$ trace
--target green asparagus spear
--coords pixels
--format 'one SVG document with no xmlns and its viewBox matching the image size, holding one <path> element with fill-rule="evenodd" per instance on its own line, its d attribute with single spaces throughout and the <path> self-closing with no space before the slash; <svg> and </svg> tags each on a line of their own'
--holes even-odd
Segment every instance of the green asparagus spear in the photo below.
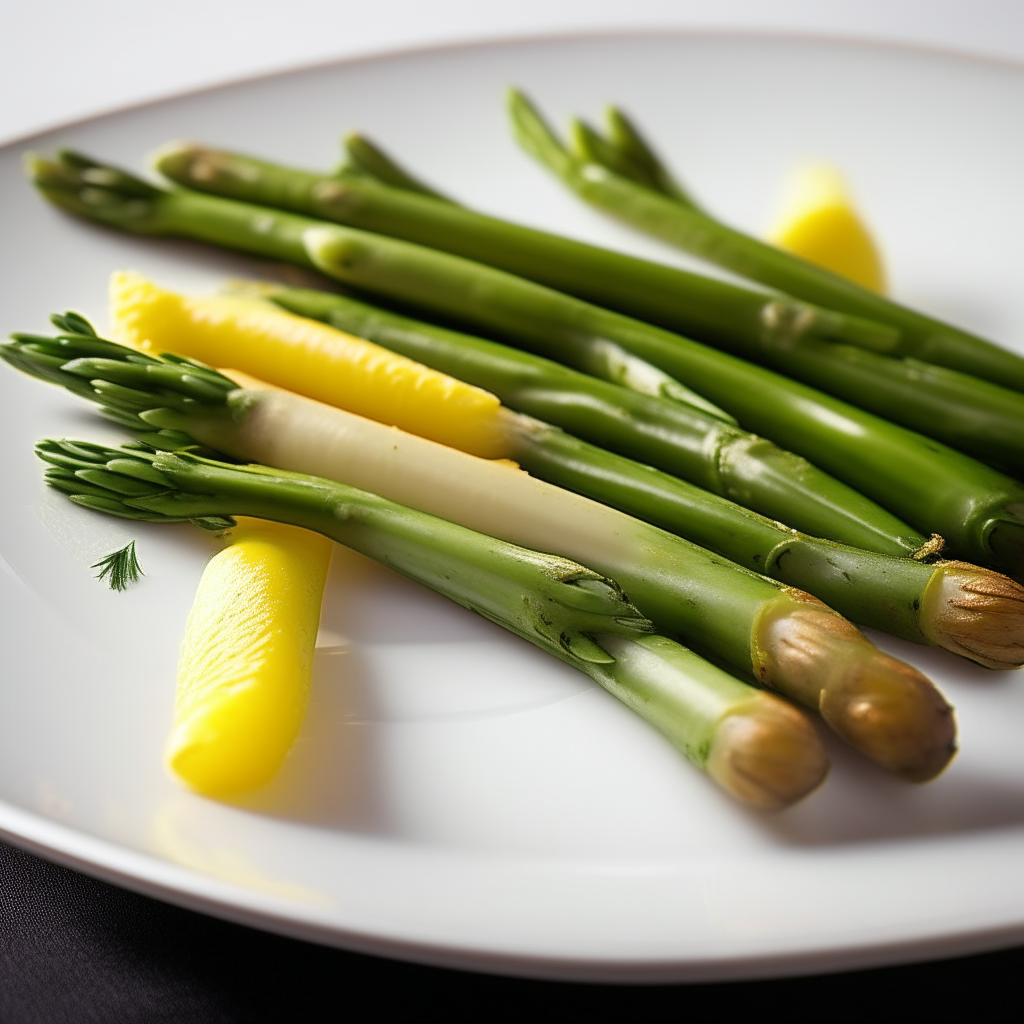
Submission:
<svg viewBox="0 0 1024 1024">
<path fill-rule="evenodd" d="M 510 113 L 517 137 L 524 148 L 554 172 L 585 201 L 637 227 L 694 254 L 782 292 L 897 328 L 899 335 L 889 354 L 944 366 L 1019 391 L 1024 390 L 1024 358 L 971 333 L 901 305 L 810 262 L 726 226 L 698 206 L 687 193 L 680 191 L 658 157 L 620 110 L 608 108 L 608 140 L 584 126 L 574 125 L 572 136 L 575 152 L 565 149 L 522 93 L 510 92 Z"/>
<path fill-rule="evenodd" d="M 587 674 L 661 731 L 681 752 L 731 794 L 755 808 L 779 809 L 803 797 L 821 782 L 828 767 L 819 738 L 805 718 L 781 700 L 738 681 L 666 637 L 654 635 L 652 625 L 629 604 L 616 583 L 566 559 L 523 549 L 335 482 L 253 466 L 232 466 L 186 454 L 151 453 L 141 449 L 104 447 L 83 442 L 42 441 L 36 451 L 51 466 L 46 481 L 84 507 L 129 519 L 159 522 L 191 521 L 208 528 L 224 528 L 234 515 L 256 516 L 312 529 L 380 561 L 486 617 Z"/>
<path fill-rule="evenodd" d="M 53 465 L 47 480 L 88 508 L 136 519 L 215 520 L 241 514 L 287 522 L 322 532 L 448 595 L 605 681 L 599 669 L 611 656 L 602 645 L 608 634 L 635 636 L 639 619 L 612 582 L 561 558 L 527 551 L 363 491 L 328 480 L 256 466 L 233 466 L 180 453 L 149 454 L 80 443 L 43 441 L 36 450 Z M 868 753 L 913 781 L 926 781 L 943 768 L 953 754 L 955 729 L 950 707 L 919 672 L 876 651 L 852 627 L 818 602 L 802 602 L 797 610 L 768 616 L 759 628 L 785 666 L 805 702 L 814 694 L 826 719 Z M 648 718 L 668 732 L 680 729 L 678 708 L 671 718 L 652 700 Z M 573 601 L 536 577 L 545 575 L 563 583 L 567 576 L 583 593 Z M 658 695 L 658 685 L 649 683 L 629 701 L 637 708 Z M 707 751 L 707 728 L 683 744 L 688 750 Z M 540 567 L 541 573 L 511 569 L 509 557 Z M 559 599 L 579 612 L 572 618 L 552 607 Z M 643 656 L 625 656 L 622 661 L 642 670 Z M 722 717 L 721 703 L 710 701 L 715 722 Z M 627 689 L 627 679 L 618 678 L 611 692 Z M 611 590 L 619 601 L 608 606 Z M 831 657 L 822 659 L 821 644 Z"/>
<path fill-rule="evenodd" d="M 109 185 L 97 185 L 101 166 L 90 162 L 86 179 L 75 160 L 54 164 L 35 157 L 31 169 L 39 189 L 54 203 L 83 216 L 130 231 L 191 237 L 313 267 L 349 285 L 439 314 L 586 371 L 600 363 L 609 341 L 685 382 L 737 417 L 742 426 L 784 445 L 855 488 L 925 534 L 940 533 L 958 557 L 1015 575 L 1024 573 L 1024 486 L 957 452 L 801 384 L 685 338 L 490 267 L 391 238 L 200 193 L 158 191 L 142 182 L 123 187 L 124 172 L 107 169 Z M 779 517 L 800 527 L 795 514 Z M 409 194 L 407 201 L 431 202 Z"/>
<path fill-rule="evenodd" d="M 177 181 L 205 190 L 302 212 L 417 242 L 472 258 L 688 334 L 738 356 L 758 362 L 1013 473 L 1024 471 L 1024 400 L 1019 393 L 958 371 L 872 351 L 897 346 L 897 331 L 868 331 L 862 321 L 847 320 L 841 328 L 828 328 L 826 315 L 802 303 L 741 289 L 610 252 L 599 258 L 600 250 L 498 221 L 430 199 L 431 192 L 373 145 L 374 161 L 360 161 L 358 153 L 371 144 L 361 137 L 349 151 L 350 166 L 361 168 L 357 180 L 343 174 L 341 182 L 239 156 L 186 145 L 167 149 L 159 160 L 160 168 Z M 571 185 L 608 191 L 607 178 L 661 206 L 685 207 L 685 216 L 700 217 L 689 197 L 669 199 L 568 151 L 557 162 L 552 154 L 560 145 L 523 98 L 516 95 L 512 107 L 523 138 Z M 613 164 L 619 150 L 577 122 L 575 136 L 579 147 Z M 716 308 L 719 303 L 756 311 L 756 318 L 739 325 Z M 634 130 L 627 145 L 630 158 L 621 161 L 635 169 L 641 142 Z M 581 166 L 595 171 L 597 185 L 582 175 Z M 652 226 L 670 224 L 660 213 L 651 217 Z M 638 203 L 619 202 L 627 218 Z M 587 269 L 585 276 L 574 273 L 574 262 Z M 414 192 L 409 203 L 396 189 Z M 369 177 L 386 187 L 375 190 Z"/>
<path fill-rule="evenodd" d="M 174 449 L 189 435 L 234 457 L 256 459 L 381 493 L 386 498 L 514 544 L 576 560 L 624 584 L 636 606 L 665 632 L 691 639 L 700 651 L 822 713 L 833 729 L 879 763 L 917 782 L 934 776 L 951 757 L 955 730 L 946 702 L 920 672 L 877 651 L 851 624 L 812 597 L 745 570 L 686 541 L 582 497 L 541 482 L 507 464 L 480 459 L 436 443 L 257 382 L 245 390 L 230 390 L 223 376 L 218 396 L 211 387 L 214 374 L 180 358 L 145 362 L 129 355 L 123 360 L 75 360 L 59 371 L 94 381 L 95 390 L 116 422 L 160 428 L 143 442 Z M 175 373 L 181 381 L 177 389 L 167 386 Z M 167 443 L 161 433 L 167 429 L 177 432 Z M 125 494 L 142 484 L 120 484 Z"/>
<path fill-rule="evenodd" d="M 812 593 L 846 617 L 912 641 L 936 644 L 992 668 L 1012 668 L 1024 662 L 1024 588 L 997 574 L 962 563 L 925 564 L 833 544 L 804 535 L 651 468 L 601 450 L 533 419 L 510 417 L 511 454 L 531 475 L 593 498 L 692 541 L 754 571 Z M 51 339 L 23 334 L 0 346 L 0 356 L 23 371 L 66 387 L 104 406 L 104 412 L 154 446 L 171 450 L 193 445 L 198 434 L 239 456 L 288 469 L 297 468 L 279 446 L 261 447 L 244 421 L 258 415 L 261 399 L 234 393 L 231 380 L 169 353 L 158 359 L 118 346 L 100 348 L 93 336 L 79 333 Z M 301 307 L 414 358 L 516 397 L 552 385 L 543 360 L 492 343 L 431 327 L 336 295 L 284 288 L 275 294 L 286 307 Z M 218 423 L 214 434 L 204 421 L 217 406 L 235 410 L 227 426 Z M 302 468 L 330 477 L 331 466 L 323 461 Z M 174 423 L 180 432 L 153 431 L 153 421 Z M 321 452 L 324 442 L 310 439 L 308 447 Z"/>
</svg>

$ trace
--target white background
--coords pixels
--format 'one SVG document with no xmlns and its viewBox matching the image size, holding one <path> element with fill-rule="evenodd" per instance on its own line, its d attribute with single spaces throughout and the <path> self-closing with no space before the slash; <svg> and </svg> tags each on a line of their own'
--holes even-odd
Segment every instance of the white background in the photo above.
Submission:
<svg viewBox="0 0 1024 1024">
<path fill-rule="evenodd" d="M 919 44 L 1004 59 L 1024 60 L 1024 4 L 1017 0 L 677 0 L 325 0 L 49 0 L 0 0 L 0 144 L 73 120 L 151 99 L 276 70 L 397 49 L 505 37 L 668 28 L 711 30 L 795 32 Z"/>
</svg>

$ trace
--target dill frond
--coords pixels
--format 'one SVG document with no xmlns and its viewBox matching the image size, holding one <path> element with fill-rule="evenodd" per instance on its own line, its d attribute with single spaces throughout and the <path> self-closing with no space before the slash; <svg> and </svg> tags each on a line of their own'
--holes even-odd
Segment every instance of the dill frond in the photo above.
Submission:
<svg viewBox="0 0 1024 1024">
<path fill-rule="evenodd" d="M 102 569 L 95 577 L 99 580 L 106 578 L 111 589 L 119 592 L 127 589 L 128 585 L 138 581 L 140 575 L 145 575 L 138 560 L 135 549 L 135 540 L 124 547 L 106 556 L 90 567 Z"/>
</svg>

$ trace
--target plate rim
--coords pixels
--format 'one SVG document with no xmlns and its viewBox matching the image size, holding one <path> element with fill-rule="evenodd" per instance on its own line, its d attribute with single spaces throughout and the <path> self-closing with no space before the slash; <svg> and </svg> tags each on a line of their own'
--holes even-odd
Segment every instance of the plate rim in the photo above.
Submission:
<svg viewBox="0 0 1024 1024">
<path fill-rule="evenodd" d="M 321 921 L 300 904 L 244 887 L 85 832 L 0 799 L 0 838 L 20 849 L 112 885 L 198 913 L 290 938 L 362 954 L 402 960 L 432 967 L 512 977 L 578 983 L 653 985 L 767 980 L 892 967 L 990 952 L 1024 942 L 1024 923 L 976 928 L 865 946 L 853 944 L 826 949 L 720 957 L 628 960 L 614 957 L 559 957 L 530 955 L 441 942 L 427 943 L 379 932 L 357 931 Z"/>
<path fill-rule="evenodd" d="M 98 112 L 55 122 L 47 126 L 16 135 L 0 143 L 0 152 L 50 134 L 90 124 L 105 118 L 139 111 L 149 107 L 223 90 L 303 73 L 402 57 L 537 43 L 612 41 L 619 39 L 662 39 L 669 36 L 706 39 L 740 39 L 836 45 L 914 53 L 961 61 L 1024 70 L 1024 58 L 967 52 L 933 43 L 892 40 L 861 35 L 787 29 L 727 28 L 670 26 L 663 29 L 647 28 L 622 28 L 578 29 L 544 32 L 517 32 L 502 36 L 485 36 L 473 39 L 387 46 L 374 50 L 345 57 L 303 61 L 287 67 L 241 75 L 222 81 L 175 89 L 141 100 L 115 104 Z"/>
</svg>

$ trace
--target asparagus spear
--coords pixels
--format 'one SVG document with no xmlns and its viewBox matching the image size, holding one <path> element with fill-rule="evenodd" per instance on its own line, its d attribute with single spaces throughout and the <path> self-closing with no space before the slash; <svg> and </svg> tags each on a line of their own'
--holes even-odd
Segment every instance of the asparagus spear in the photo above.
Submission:
<svg viewBox="0 0 1024 1024">
<path fill-rule="evenodd" d="M 194 299 L 161 289 L 137 275 L 115 274 L 111 285 L 114 320 L 125 342 L 152 350 L 171 349 L 215 365 L 229 365 L 288 389 L 482 456 L 515 458 L 524 430 L 521 420 L 505 416 L 494 391 L 512 408 L 554 422 L 572 433 L 648 463 L 654 463 L 719 494 L 736 499 L 774 519 L 791 521 L 811 534 L 824 534 L 855 546 L 897 555 L 933 553 L 941 545 L 937 537 L 928 541 L 882 509 L 798 457 L 691 408 L 659 401 L 571 370 L 549 360 L 478 339 L 440 332 L 428 347 L 441 362 L 436 367 L 479 386 L 471 388 L 441 373 L 419 381 L 413 369 L 431 361 L 416 343 L 408 354 L 419 363 L 352 336 L 370 325 L 346 334 L 235 295 Z M 294 293 L 311 309 L 298 310 L 319 317 L 317 302 L 333 300 L 322 292 Z"/>
<path fill-rule="evenodd" d="M 877 651 L 852 625 L 814 598 L 743 569 L 671 534 L 538 480 L 502 462 L 487 461 L 250 380 L 244 390 L 231 390 L 230 380 L 210 370 L 197 387 L 195 368 L 177 359 L 146 364 L 133 355 L 122 361 L 88 358 L 57 372 L 91 379 L 112 418 L 137 430 L 143 423 L 176 433 L 143 435 L 142 442 L 176 449 L 193 438 L 237 458 L 254 459 L 381 493 L 386 498 L 509 542 L 573 559 L 623 584 L 636 606 L 664 632 L 679 636 L 718 662 L 819 711 L 839 734 L 886 768 L 919 782 L 935 776 L 952 756 L 955 729 L 947 703 L 921 673 Z M 176 390 L 167 386 L 175 372 L 181 380 Z M 217 396 L 209 385 L 220 376 Z M 98 371 L 117 383 L 95 377 Z"/>
<path fill-rule="evenodd" d="M 345 544 L 401 572 L 490 619 L 587 674 L 655 726 L 692 761 L 732 795 L 756 808 L 775 809 L 787 806 L 820 785 L 827 769 L 823 748 L 808 720 L 781 700 L 738 681 L 652 629 L 612 581 L 566 559 L 519 548 L 339 483 L 255 466 L 232 466 L 186 454 L 150 453 L 144 450 L 45 440 L 36 447 L 39 457 L 52 464 L 46 481 L 86 508 L 130 519 L 158 522 L 198 521 L 200 525 L 224 524 L 243 514 L 304 527 Z"/>
<path fill-rule="evenodd" d="M 312 267 L 349 284 L 446 316 L 583 369 L 599 361 L 593 352 L 611 342 L 687 382 L 738 418 L 742 425 L 786 446 L 870 497 L 925 534 L 941 533 L 959 558 L 1005 570 L 1010 575 L 1024 573 L 1024 486 L 957 452 L 803 385 L 682 337 L 489 267 L 391 238 L 200 193 L 161 191 L 122 172 L 74 157 L 57 164 L 33 158 L 32 169 L 37 185 L 52 202 L 80 215 L 133 232 L 192 237 Z M 429 202 L 408 193 L 406 201 Z"/>
<path fill-rule="evenodd" d="M 1016 391 L 1024 390 L 1024 359 L 980 337 L 899 304 L 830 271 L 727 226 L 698 206 L 689 195 L 674 189 L 670 173 L 626 116 L 614 108 L 608 110 L 609 137 L 607 141 L 578 123 L 573 130 L 574 153 L 562 145 L 524 95 L 512 89 L 509 100 L 510 114 L 519 143 L 563 180 L 579 196 L 596 207 L 707 260 L 791 295 L 894 327 L 899 333 L 888 354 L 911 357 L 976 376 Z"/>
<path fill-rule="evenodd" d="M 963 563 L 928 564 L 838 545 L 799 533 L 650 467 L 601 450 L 536 420 L 507 414 L 500 418 L 507 446 L 503 451 L 535 477 L 590 497 L 685 538 L 751 570 L 813 594 L 846 617 L 912 641 L 943 647 L 992 668 L 1013 668 L 1024 662 L 1024 589 L 1001 575 Z M 234 394 L 234 381 L 174 355 L 150 356 L 79 333 L 51 338 L 22 334 L 0 346 L 0 356 L 19 369 L 100 403 L 107 414 L 157 447 L 174 449 L 193 444 L 196 436 L 239 457 L 292 469 L 300 465 L 278 443 L 261 443 L 246 424 L 266 402 L 259 394 Z M 545 381 L 527 375 L 536 357 L 400 317 L 339 296 L 285 288 L 275 294 L 289 305 L 346 322 L 344 326 L 455 371 L 517 394 L 543 388 Z M 303 470 L 329 476 L 338 469 L 329 459 L 318 460 L 300 455 Z M 372 396 L 364 394 L 359 411 L 387 423 L 390 406 L 385 400 L 374 410 Z M 210 406 L 232 408 L 230 423 L 210 431 Z M 454 445 L 474 454 L 473 413 L 467 415 L 470 427 Z M 310 427 L 304 440 L 314 454 L 326 451 Z M 309 406 L 296 401 L 293 414 L 300 421 L 309 415 Z M 153 432 L 152 420 L 181 429 Z M 484 423 L 475 427 L 490 437 L 494 432 Z M 362 480 L 364 485 L 385 488 L 378 480 Z M 492 533 L 498 528 L 491 522 L 477 524 Z M 323 433 L 336 429 L 327 415 Z M 417 419 L 428 419 L 425 407 Z M 574 556 L 588 560 L 581 549 Z"/>
</svg>

